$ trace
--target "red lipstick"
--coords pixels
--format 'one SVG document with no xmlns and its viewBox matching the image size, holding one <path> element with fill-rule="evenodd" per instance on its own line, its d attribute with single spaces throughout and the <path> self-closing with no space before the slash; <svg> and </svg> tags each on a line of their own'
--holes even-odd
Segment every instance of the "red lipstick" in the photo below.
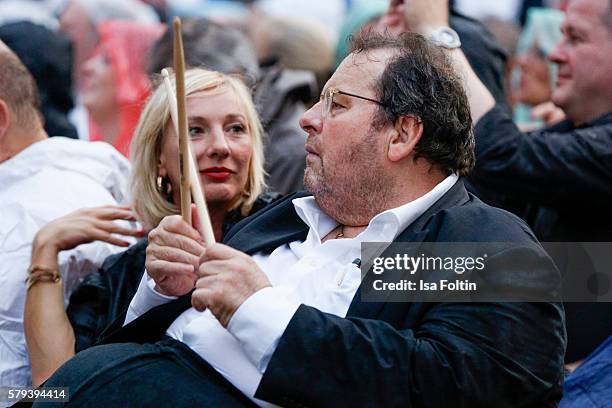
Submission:
<svg viewBox="0 0 612 408">
<path fill-rule="evenodd" d="M 234 172 L 231 170 L 224 167 L 210 167 L 201 171 L 206 177 L 212 181 L 219 182 L 223 182 L 228 180 Z"/>
</svg>

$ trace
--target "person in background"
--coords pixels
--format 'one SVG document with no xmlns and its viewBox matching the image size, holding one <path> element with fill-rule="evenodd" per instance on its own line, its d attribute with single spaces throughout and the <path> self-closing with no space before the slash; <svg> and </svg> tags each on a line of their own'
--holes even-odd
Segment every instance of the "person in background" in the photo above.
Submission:
<svg viewBox="0 0 612 408">
<path fill-rule="evenodd" d="M 80 139 L 89 140 L 89 121 L 81 100 L 80 91 L 83 84 L 83 64 L 90 59 L 95 51 L 99 41 L 97 27 L 102 23 L 108 20 L 125 20 L 145 24 L 159 23 L 159 19 L 152 7 L 137 0 L 69 0 L 61 2 L 62 7 L 55 10 L 59 16 L 60 30 L 71 40 L 73 47 L 73 94 L 75 102 L 75 107 L 71 112 L 69 118 L 76 128 Z"/>
<path fill-rule="evenodd" d="M 167 0 L 141 0 L 142 2 L 151 6 L 155 11 L 158 15 L 160 22 L 167 22 L 169 19 L 167 3 Z"/>
<path fill-rule="evenodd" d="M 165 30 L 165 26 L 160 24 L 142 24 L 126 21 L 106 21 L 98 27 L 99 43 L 94 55 L 83 64 L 83 85 L 81 89 L 81 99 L 90 116 L 90 141 L 102 140 L 110 143 L 127 157 L 129 153 L 130 142 L 144 104 L 150 93 L 151 84 L 145 70 L 145 62 L 152 46 Z"/>
<path fill-rule="evenodd" d="M 516 64 L 515 58 L 518 41 L 520 34 L 520 28 L 515 22 L 502 20 L 493 17 L 489 17 L 481 21 L 494 36 L 507 57 L 507 62 L 505 67 L 503 83 L 505 92 L 507 97 L 506 103 L 511 109 L 514 105 L 514 101 L 512 99 L 512 73 Z"/>
<path fill-rule="evenodd" d="M 481 80 L 485 83 L 498 103 L 505 104 L 507 100 L 503 83 L 503 78 L 507 57 L 495 38 L 481 22 L 460 13 L 448 4 L 450 27 L 459 34 L 468 59 Z M 411 0 L 391 0 L 386 12 L 379 20 L 378 31 L 396 35 L 413 30 L 406 20 L 405 15 L 410 8 Z"/>
<path fill-rule="evenodd" d="M 564 394 L 562 399 L 559 404 L 558 408 L 580 408 L 592 406 L 594 403 L 603 406 L 608 405 L 612 403 L 612 334 L 594 350 L 584 361 L 580 366 L 567 377 L 564 386 Z"/>
<path fill-rule="evenodd" d="M 94 53 L 100 39 L 96 28 L 102 23 L 109 20 L 123 20 L 146 24 L 156 23 L 160 21 L 154 10 L 146 4 L 138 0 L 67 0 L 59 13 L 60 30 L 66 34 L 73 43 L 74 55 L 74 65 L 73 72 L 75 76 L 75 85 L 80 88 L 82 75 L 82 66 Z"/>
<path fill-rule="evenodd" d="M 512 98 L 515 103 L 513 118 L 514 122 L 523 130 L 532 130 L 564 119 L 564 115 L 551 101 L 552 94 L 556 77 L 556 65 L 547 59 L 551 52 L 562 40 L 561 25 L 564 18 L 564 13 L 556 9 L 536 8 L 529 8 L 527 15 L 527 20 L 519 39 L 517 47 L 515 80 Z"/>
<path fill-rule="evenodd" d="M 388 6 L 388 2 L 383 0 L 362 0 L 353 3 L 340 29 L 340 33 L 337 41 L 334 68 L 337 68 L 344 58 L 348 55 L 350 42 L 350 36 L 356 34 L 361 30 L 368 31 L 377 29 L 377 21 L 385 12 Z"/>
<path fill-rule="evenodd" d="M 319 86 L 316 93 L 317 96 L 329 77 L 333 66 L 333 53 L 335 42 L 317 21 L 302 19 L 259 17 L 254 19 L 250 25 L 249 35 L 254 46 L 260 64 L 266 65 L 273 61 L 277 61 L 283 68 L 309 71 L 315 74 Z"/>
<path fill-rule="evenodd" d="M 23 312 L 27 289 L 34 290 L 44 282 L 53 282 L 62 295 L 68 296 L 81 279 L 98 268 L 106 257 L 118 251 L 118 247 L 101 243 L 93 243 L 62 254 L 52 268 L 46 268 L 31 262 L 31 247 L 36 232 L 49 221 L 83 207 L 120 204 L 126 201 L 126 184 L 129 168 L 127 160 L 108 144 L 87 142 L 60 137 L 49 138 L 43 128 L 37 89 L 33 78 L 16 56 L 0 40 L 0 214 L 0 345 L 0 384 L 4 386 L 25 387 L 31 385 L 31 375 L 24 333 Z M 129 220 L 129 211 L 119 208 Z M 129 234 L 129 230 L 123 228 L 119 230 Z M 29 275 L 29 283 L 24 282 Z"/>
<path fill-rule="evenodd" d="M 337 39 L 340 27 L 347 11 L 347 7 L 346 0 L 312 0 L 308 1 L 296 0 L 247 0 L 246 3 L 251 3 L 251 9 L 259 16 L 283 20 L 289 20 L 299 16 L 301 20 L 315 21 L 319 23 L 326 34 L 328 38 Z"/>
<path fill-rule="evenodd" d="M 16 0 L 6 0 L 0 2 L 0 38 L 20 59 L 28 69 L 35 79 L 41 98 L 41 109 L 44 119 L 44 128 L 49 136 L 59 135 L 71 138 L 78 138 L 76 129 L 68 119 L 68 115 L 74 106 L 72 95 L 72 51 L 70 42 L 63 34 L 58 31 L 59 24 L 51 10 L 46 8 L 38 1 Z"/>
<path fill-rule="evenodd" d="M 246 36 L 236 29 L 213 22 L 205 18 L 184 19 L 182 31 L 187 66 L 204 68 L 239 75 L 250 87 L 254 87 L 254 101 L 265 130 L 264 145 L 267 182 L 270 190 L 285 194 L 302 189 L 306 154 L 303 147 L 307 136 L 298 125 L 299 116 L 306 110 L 306 104 L 317 95 L 317 86 L 314 74 L 310 72 L 285 69 L 276 61 L 260 68 L 252 44 Z M 148 71 L 155 77 L 163 67 L 172 67 L 172 32 L 167 32 L 153 48 Z"/>
<path fill-rule="evenodd" d="M 261 127 L 248 90 L 242 82 L 225 74 L 199 69 L 186 71 L 187 110 L 192 147 L 209 211 L 216 240 L 220 240 L 231 226 L 278 198 L 278 194 L 264 193 L 263 149 Z M 38 385 L 74 354 L 95 344 L 98 338 L 115 319 L 123 320 L 127 307 L 138 287 L 145 270 L 145 254 L 156 249 L 158 243 L 143 239 L 125 252 L 108 258 L 100 270 L 86 278 L 71 296 L 67 312 L 57 285 L 42 284 L 28 293 L 25 309 L 26 336 L 30 353 L 34 385 Z M 138 219 L 147 231 L 157 226 L 162 218 L 179 212 L 178 138 L 170 117 L 166 87 L 160 86 L 152 95 L 143 112 L 132 143 L 133 169 L 130 184 L 131 202 Z M 96 231 L 99 220 L 113 216 L 103 209 L 88 209 L 56 220 L 39 230 L 32 252 L 33 262 L 43 265 L 55 265 L 59 255 L 77 245 L 99 238 Z M 195 264 L 203 249 L 201 236 L 195 234 L 188 259 Z M 164 262 L 149 260 L 148 269 Z M 190 273 L 184 269 L 178 273 Z"/>
<path fill-rule="evenodd" d="M 182 19 L 182 35 L 186 65 L 190 67 L 200 67 L 239 76 L 249 87 L 253 87 L 259 79 L 260 72 L 256 55 L 252 44 L 246 36 L 238 29 L 217 23 L 207 18 L 201 17 L 187 17 Z M 160 78 L 160 73 L 163 68 L 173 67 L 173 35 L 172 30 L 167 30 L 152 47 L 147 63 L 147 71 L 152 80 L 157 83 Z"/>
</svg>

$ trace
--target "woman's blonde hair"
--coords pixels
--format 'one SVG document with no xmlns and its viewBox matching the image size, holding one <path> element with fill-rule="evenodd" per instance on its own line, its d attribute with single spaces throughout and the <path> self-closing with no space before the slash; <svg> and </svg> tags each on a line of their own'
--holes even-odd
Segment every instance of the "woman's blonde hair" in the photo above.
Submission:
<svg viewBox="0 0 612 408">
<path fill-rule="evenodd" d="M 162 85 L 155 90 L 149 99 L 140 117 L 131 145 L 131 157 L 133 161 L 130 183 L 131 199 L 133 207 L 139 218 L 146 228 L 153 228 L 166 216 L 179 213 L 179 209 L 164 196 L 157 188 L 157 179 L 164 131 L 170 118 L 167 89 Z M 261 124 L 253 103 L 250 91 L 242 81 L 226 74 L 197 68 L 185 72 L 185 92 L 187 96 L 201 92 L 212 94 L 223 92 L 225 87 L 231 89 L 245 109 L 248 129 L 252 139 L 252 153 L 249 165 L 247 182 L 242 194 L 229 210 L 239 208 L 243 216 L 248 215 L 255 201 L 265 188 L 265 179 L 263 145 L 262 137 L 263 133 Z M 174 87 L 174 75 L 171 75 L 171 81 Z"/>
</svg>

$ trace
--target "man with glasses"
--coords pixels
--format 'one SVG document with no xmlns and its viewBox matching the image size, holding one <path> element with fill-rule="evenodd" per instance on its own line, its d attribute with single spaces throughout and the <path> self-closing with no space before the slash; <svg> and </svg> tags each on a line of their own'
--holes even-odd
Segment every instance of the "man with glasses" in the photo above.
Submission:
<svg viewBox="0 0 612 408">
<path fill-rule="evenodd" d="M 375 36 L 355 39 L 351 52 L 327 83 L 320 101 L 302 116 L 300 124 L 308 134 L 305 185 L 310 194 L 298 193 L 276 203 L 232 228 L 222 244 L 207 245 L 204 254 L 189 253 L 189 244 L 198 234 L 178 216 L 166 217 L 149 237 L 154 244 L 147 255 L 173 263 L 198 255 L 198 280 L 189 294 L 168 292 L 167 279 L 184 279 L 151 262 L 127 313 L 124 328 L 109 332 L 103 343 L 76 356 L 54 374 L 45 386 L 69 386 L 72 404 L 143 406 L 162 399 L 175 407 L 196 404 L 207 406 L 383 406 L 443 407 L 452 406 L 550 406 L 559 399 L 564 343 L 563 311 L 557 302 L 503 303 L 367 302 L 359 268 L 362 242 L 512 242 L 511 247 L 488 253 L 489 280 L 495 286 L 508 290 L 519 275 L 521 287 L 551 291 L 556 269 L 523 223 L 509 213 L 487 206 L 465 191 L 462 180 L 474 164 L 473 140 L 469 108 L 460 80 L 443 51 L 420 36 L 410 34 L 397 39 Z M 161 289 L 179 298 L 174 300 L 157 292 Z"/>
</svg>

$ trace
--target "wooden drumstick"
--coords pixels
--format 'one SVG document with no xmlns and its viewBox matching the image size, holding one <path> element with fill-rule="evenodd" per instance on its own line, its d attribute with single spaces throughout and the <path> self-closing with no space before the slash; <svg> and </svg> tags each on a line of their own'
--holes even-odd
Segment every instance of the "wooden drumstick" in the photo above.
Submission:
<svg viewBox="0 0 612 408">
<path fill-rule="evenodd" d="M 180 195 L 180 202 L 181 214 L 184 220 L 191 226 L 191 202 L 188 158 L 189 153 L 188 142 L 188 128 L 186 110 L 186 105 L 184 79 L 184 56 L 181 31 L 181 25 L 180 18 L 175 17 L 173 23 L 173 31 L 174 47 L 173 51 L 176 89 L 178 124 L 179 152 Z"/>
<path fill-rule="evenodd" d="M 194 200 L 200 221 L 200 225 L 198 226 L 198 230 L 206 243 L 215 243 L 215 238 L 207 207 L 203 190 L 200 183 L 199 173 L 195 164 L 191 151 L 190 144 L 188 144 L 189 150 L 188 159 L 190 172 L 189 176 L 192 196 Z M 167 92 L 171 118 L 174 124 L 175 130 L 178 135 L 178 116 L 176 100 L 174 97 L 174 91 L 170 80 L 170 76 L 167 70 L 163 68 L 162 72 L 163 80 Z"/>
</svg>

